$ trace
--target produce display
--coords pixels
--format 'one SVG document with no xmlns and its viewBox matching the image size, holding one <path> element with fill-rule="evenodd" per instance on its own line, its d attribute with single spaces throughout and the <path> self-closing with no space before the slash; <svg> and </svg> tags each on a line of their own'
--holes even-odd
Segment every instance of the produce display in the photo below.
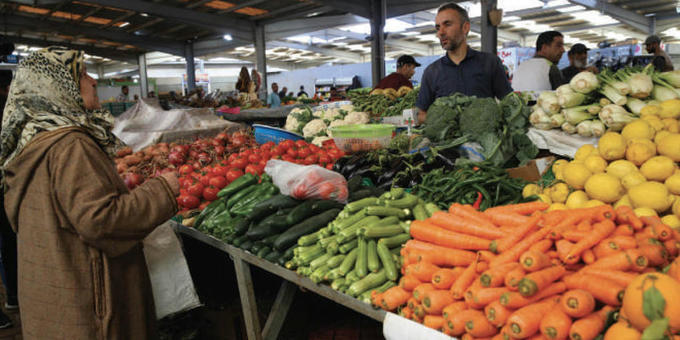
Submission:
<svg viewBox="0 0 680 340">
<path fill-rule="evenodd" d="M 593 339 L 603 335 L 605 339 L 623 339 L 622 333 L 632 333 L 643 339 L 670 339 L 678 329 L 672 300 L 680 290 L 677 259 L 680 233 L 663 224 L 658 217 L 637 217 L 630 207 L 622 206 L 616 209 L 608 205 L 589 208 L 548 211 L 549 203 L 532 202 L 491 208 L 481 213 L 468 205 L 453 204 L 447 211 L 434 212 L 429 219 L 413 221 L 410 226 L 411 240 L 400 250 L 404 260 L 400 284 L 383 292 L 372 291 L 372 303 L 452 336 L 520 339 L 538 336 L 549 339 Z M 669 276 L 656 272 L 671 263 Z"/>
<path fill-rule="evenodd" d="M 647 112 L 653 112 L 672 110 L 680 105 L 680 71 L 656 72 L 651 64 L 644 68 L 630 67 L 620 69 L 615 73 L 607 69 L 596 75 L 590 72 L 580 72 L 567 84 L 560 86 L 554 91 L 548 91 L 540 94 L 530 116 L 531 123 L 534 127 L 546 130 L 559 128 L 568 133 L 588 137 L 593 136 L 600 137 L 607 131 L 620 131 L 624 125 L 634 120 Z M 670 115 L 661 115 L 661 118 L 677 118 Z"/>
<path fill-rule="evenodd" d="M 399 90 L 395 90 L 391 88 L 385 89 L 377 89 L 371 90 L 370 88 L 354 90 L 349 91 L 348 95 L 355 109 L 362 112 L 367 112 L 374 117 L 378 117 L 401 116 L 404 109 L 411 109 L 415 107 L 415 102 L 419 92 L 419 87 L 412 89 L 406 86 L 402 86 Z"/>
<path fill-rule="evenodd" d="M 355 124 L 365 124 L 369 122 L 369 117 L 366 113 L 355 111 L 353 105 L 343 105 L 338 108 L 333 108 L 325 109 L 317 108 L 313 110 L 308 106 L 293 109 L 287 117 L 284 129 L 303 135 L 306 139 L 314 144 L 319 145 L 326 141 L 331 139 L 328 128 L 336 126 Z"/>
</svg>

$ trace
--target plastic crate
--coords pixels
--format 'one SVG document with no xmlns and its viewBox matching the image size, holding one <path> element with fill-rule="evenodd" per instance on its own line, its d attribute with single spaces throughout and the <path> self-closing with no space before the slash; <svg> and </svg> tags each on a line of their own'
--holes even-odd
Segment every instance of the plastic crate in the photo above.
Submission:
<svg viewBox="0 0 680 340">
<path fill-rule="evenodd" d="M 292 132 L 288 131 L 284 129 L 258 124 L 253 124 L 255 139 L 258 144 L 263 144 L 271 141 L 277 144 L 282 141 L 286 140 L 290 140 L 295 141 L 304 139 L 304 137 Z"/>
<path fill-rule="evenodd" d="M 102 105 L 102 108 L 108 110 L 114 116 L 118 116 L 124 112 L 128 109 L 136 104 L 136 102 L 110 102 Z"/>
<path fill-rule="evenodd" d="M 395 127 L 394 125 L 384 124 L 361 124 L 359 125 L 350 125 L 334 127 L 330 129 L 334 141 L 338 148 L 347 153 L 351 153 L 385 148 L 391 141 Z"/>
</svg>

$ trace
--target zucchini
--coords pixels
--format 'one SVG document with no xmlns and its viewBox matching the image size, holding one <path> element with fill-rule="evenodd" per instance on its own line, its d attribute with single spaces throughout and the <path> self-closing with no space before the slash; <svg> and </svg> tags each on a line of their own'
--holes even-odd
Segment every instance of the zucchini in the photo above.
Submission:
<svg viewBox="0 0 680 340">
<path fill-rule="evenodd" d="M 284 266 L 287 261 L 291 260 L 294 256 L 294 251 L 298 246 L 299 245 L 294 245 L 284 251 L 281 256 L 277 261 L 280 265 Z"/>
<path fill-rule="evenodd" d="M 387 197 L 391 200 L 398 200 L 402 198 L 405 193 L 405 190 L 402 188 L 393 188 L 388 192 L 389 194 Z"/>
<path fill-rule="evenodd" d="M 253 254 L 256 254 L 263 248 L 267 246 L 262 242 L 260 241 L 257 241 L 253 243 L 253 244 L 250 248 L 246 248 Z"/>
<path fill-rule="evenodd" d="M 260 249 L 257 253 L 256 256 L 260 258 L 264 258 L 269 254 L 272 252 L 272 248 L 269 246 L 266 245 Z"/>
<path fill-rule="evenodd" d="M 266 260 L 273 263 L 278 263 L 279 259 L 282 258 L 282 253 L 276 250 L 272 250 L 269 247 L 270 251 L 264 258 Z"/>
<path fill-rule="evenodd" d="M 296 224 L 316 214 L 318 214 L 331 209 L 338 209 L 342 208 L 342 204 L 335 201 L 329 200 L 308 200 L 293 208 L 290 212 L 286 217 L 286 222 L 290 225 Z"/>
<path fill-rule="evenodd" d="M 385 271 L 385 274 L 388 280 L 392 281 L 396 281 L 397 277 L 397 272 L 395 263 L 392 258 L 392 254 L 384 243 L 380 242 L 382 243 L 377 244 L 377 254 L 379 257 L 383 267 Z"/>
<path fill-rule="evenodd" d="M 298 267 L 296 271 L 297 274 L 303 276 L 308 277 L 314 272 L 308 267 Z"/>
<path fill-rule="evenodd" d="M 255 243 L 251 240 L 247 239 L 242 243 L 240 244 L 239 248 L 240 248 L 244 250 L 250 250 L 250 249 L 254 244 Z"/>
<path fill-rule="evenodd" d="M 347 256 L 343 254 L 339 254 L 339 255 L 332 256 L 332 257 L 328 259 L 327 264 L 330 268 L 335 268 L 341 265 L 343 261 L 346 257 Z"/>
<path fill-rule="evenodd" d="M 338 233 L 338 242 L 343 243 L 355 238 L 357 235 L 357 231 L 361 228 L 379 221 L 379 219 L 375 216 L 368 216 L 353 225 L 349 227 L 344 229 Z"/>
<path fill-rule="evenodd" d="M 384 270 L 380 270 L 379 272 L 375 273 L 371 273 L 367 275 L 363 278 L 358 281 L 352 283 L 348 289 L 346 294 L 356 297 L 368 290 L 378 287 L 383 284 L 387 281 L 386 275 Z"/>
<path fill-rule="evenodd" d="M 383 293 L 387 290 L 391 288 L 396 286 L 396 283 L 393 281 L 388 281 L 376 288 L 371 290 L 372 291 L 378 291 L 379 293 Z"/>
<path fill-rule="evenodd" d="M 437 211 L 441 211 L 441 210 L 436 204 L 432 203 L 426 203 L 425 206 L 425 208 L 429 216 L 432 216 L 433 213 Z"/>
<path fill-rule="evenodd" d="M 327 261 L 331 258 L 331 254 L 324 254 L 311 261 L 310 264 L 310 269 L 315 270 L 320 267 L 327 265 Z"/>
<path fill-rule="evenodd" d="M 261 242 L 265 244 L 266 245 L 271 247 L 273 244 L 273 243 L 280 234 L 273 234 L 275 235 L 268 236 L 268 237 L 261 240 Z"/>
<path fill-rule="evenodd" d="M 274 243 L 274 248 L 280 250 L 285 249 L 296 243 L 298 238 L 302 236 L 316 231 L 328 225 L 338 214 L 341 209 L 333 209 L 327 210 L 322 213 L 307 219 L 293 226 L 281 234 Z"/>
<path fill-rule="evenodd" d="M 330 269 L 327 265 L 323 265 L 318 268 L 314 269 L 313 270 L 312 274 L 309 276 L 310 280 L 317 284 L 321 282 L 326 275 L 330 270 Z"/>
<path fill-rule="evenodd" d="M 402 198 L 394 200 L 388 201 L 387 202 L 387 206 L 389 207 L 393 207 L 403 209 L 411 209 L 417 205 L 418 203 L 418 197 L 414 195 L 409 194 L 405 194 Z"/>
<path fill-rule="evenodd" d="M 352 270 L 345 276 L 346 280 L 346 284 L 351 284 L 354 282 L 359 281 L 360 278 L 357 276 L 356 271 L 356 270 Z"/>
<path fill-rule="evenodd" d="M 237 221 L 235 225 L 234 226 L 234 234 L 237 236 L 242 236 L 246 234 L 246 233 L 249 229 L 251 225 L 250 221 L 246 219 L 242 219 L 238 221 Z"/>
<path fill-rule="evenodd" d="M 379 206 L 371 206 L 366 208 L 366 214 L 370 216 L 382 216 L 386 217 L 390 216 L 394 216 L 400 219 L 402 219 L 409 215 L 408 213 L 402 209 L 398 208 L 385 207 Z"/>
<path fill-rule="evenodd" d="M 232 244 L 237 247 L 240 247 L 241 244 L 248 240 L 247 236 L 243 235 L 234 239 Z"/>
<path fill-rule="evenodd" d="M 424 205 L 420 204 L 417 204 L 413 209 L 413 215 L 415 220 L 417 220 L 421 221 L 426 219 L 430 217 Z"/>
<path fill-rule="evenodd" d="M 385 238 L 381 238 L 378 242 L 378 244 L 382 243 L 388 248 L 393 248 L 401 245 L 405 243 L 410 239 L 410 235 L 406 233 L 402 233 L 391 237 Z"/>
<path fill-rule="evenodd" d="M 346 279 L 343 277 L 339 277 L 339 278 L 332 280 L 330 287 L 335 290 L 340 290 L 340 289 L 344 284 Z"/>
<path fill-rule="evenodd" d="M 361 237 L 358 241 L 358 253 L 356 262 L 355 266 L 357 267 L 355 269 L 358 277 L 361 278 L 365 277 L 367 274 L 367 240 Z"/>
<path fill-rule="evenodd" d="M 372 305 L 371 296 L 371 290 L 368 290 L 364 292 L 357 297 L 358 300 L 367 304 Z"/>
<path fill-rule="evenodd" d="M 321 230 L 320 230 L 310 234 L 302 236 L 298 239 L 297 244 L 301 246 L 308 246 L 316 244 L 321 238 Z"/>
<path fill-rule="evenodd" d="M 367 242 L 367 268 L 372 272 L 377 272 L 380 268 L 380 263 L 378 257 L 377 250 L 377 246 L 375 240 L 372 239 Z"/>
<path fill-rule="evenodd" d="M 363 236 L 369 238 L 389 237 L 394 236 L 400 234 L 404 232 L 403 228 L 398 224 L 386 226 L 374 226 L 367 228 L 363 231 Z"/>
<path fill-rule="evenodd" d="M 327 249 L 328 248 L 330 244 L 335 243 L 337 244 L 338 235 L 332 235 L 334 236 L 330 236 L 322 238 L 318 240 L 318 244 L 323 248 Z"/>
<path fill-rule="evenodd" d="M 374 197 L 369 197 L 353 202 L 352 202 L 346 205 L 345 209 L 350 213 L 353 213 L 358 211 L 364 208 L 376 205 L 378 201 L 378 198 Z"/>
<path fill-rule="evenodd" d="M 301 202 L 291 197 L 286 195 L 279 194 L 273 196 L 266 200 L 259 203 L 254 206 L 252 212 L 246 217 L 253 221 L 258 221 L 282 209 L 293 208 L 301 203 Z"/>
<path fill-rule="evenodd" d="M 340 265 L 337 269 L 340 276 L 344 276 L 350 271 L 354 268 L 356 260 L 358 254 L 358 250 L 359 249 L 355 248 L 353 250 L 349 252 Z"/>
<path fill-rule="evenodd" d="M 357 239 L 354 239 L 350 241 L 343 244 L 338 247 L 339 252 L 343 254 L 345 254 L 356 248 L 358 243 Z"/>
<path fill-rule="evenodd" d="M 321 256 L 324 254 L 324 250 L 319 247 L 299 254 L 299 255 L 294 257 L 296 260 L 298 264 L 305 266 L 309 265 L 312 261 Z"/>
<path fill-rule="evenodd" d="M 317 250 L 322 249 L 319 244 L 313 244 L 315 245 L 307 246 L 299 246 L 295 249 L 293 250 L 293 254 L 298 255 L 302 253 L 310 251 L 313 249 Z"/>
<path fill-rule="evenodd" d="M 333 222 L 338 224 L 333 225 L 332 227 L 332 231 L 337 234 L 338 233 L 343 230 L 353 225 L 361 220 L 366 217 L 365 210 L 364 211 L 363 209 L 358 212 L 350 216 L 339 221 L 337 220 Z"/>
</svg>

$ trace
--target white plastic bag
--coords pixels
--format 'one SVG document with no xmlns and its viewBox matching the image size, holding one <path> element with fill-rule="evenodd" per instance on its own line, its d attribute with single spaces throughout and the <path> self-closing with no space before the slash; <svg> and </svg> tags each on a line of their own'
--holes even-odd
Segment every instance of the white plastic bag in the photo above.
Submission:
<svg viewBox="0 0 680 340">
<path fill-rule="evenodd" d="M 312 199 L 310 198 L 335 200 L 341 203 L 346 203 L 348 196 L 347 182 L 344 177 L 340 174 L 316 165 L 312 165 L 304 166 L 280 160 L 269 160 L 265 167 L 265 172 L 272 177 L 273 182 L 280 190 L 281 194 L 288 195 L 297 199 Z"/>
</svg>

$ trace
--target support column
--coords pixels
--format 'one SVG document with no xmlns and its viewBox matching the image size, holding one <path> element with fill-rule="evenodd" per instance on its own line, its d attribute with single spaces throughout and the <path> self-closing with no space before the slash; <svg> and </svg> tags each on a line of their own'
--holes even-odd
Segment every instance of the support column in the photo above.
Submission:
<svg viewBox="0 0 680 340">
<path fill-rule="evenodd" d="M 97 64 L 96 69 L 98 77 L 98 79 L 103 79 L 104 77 L 105 71 L 104 73 L 104 68 L 102 64 Z"/>
<path fill-rule="evenodd" d="M 654 35 L 656 31 L 656 18 L 657 17 L 653 16 L 649 18 L 649 26 L 648 35 Z"/>
<path fill-rule="evenodd" d="M 138 70 L 140 78 L 139 80 L 140 82 L 141 93 L 140 98 L 146 98 L 148 95 L 148 86 L 147 69 L 147 65 L 146 58 L 145 54 L 140 54 L 138 57 Z"/>
<path fill-rule="evenodd" d="M 187 75 L 187 89 L 190 91 L 194 89 L 196 81 L 195 78 L 195 64 L 194 59 L 193 42 L 188 42 L 185 46 L 186 73 Z"/>
<path fill-rule="evenodd" d="M 497 0 L 481 0 L 481 7 L 482 11 L 480 23 L 481 29 L 481 48 L 483 52 L 491 53 L 495 55 L 497 51 L 497 26 L 492 26 L 488 15 L 490 11 L 496 9 Z"/>
<path fill-rule="evenodd" d="M 269 85 L 267 81 L 266 51 L 265 30 L 264 25 L 255 25 L 254 29 L 255 37 L 256 67 L 257 71 L 261 77 L 261 84 L 258 96 L 261 100 L 266 101 Z"/>
<path fill-rule="evenodd" d="M 384 29 L 386 18 L 386 0 L 370 0 L 371 10 L 371 21 L 370 19 L 372 41 L 371 42 L 371 56 L 372 78 L 372 86 L 377 85 L 380 80 L 385 77 L 385 42 Z"/>
</svg>

